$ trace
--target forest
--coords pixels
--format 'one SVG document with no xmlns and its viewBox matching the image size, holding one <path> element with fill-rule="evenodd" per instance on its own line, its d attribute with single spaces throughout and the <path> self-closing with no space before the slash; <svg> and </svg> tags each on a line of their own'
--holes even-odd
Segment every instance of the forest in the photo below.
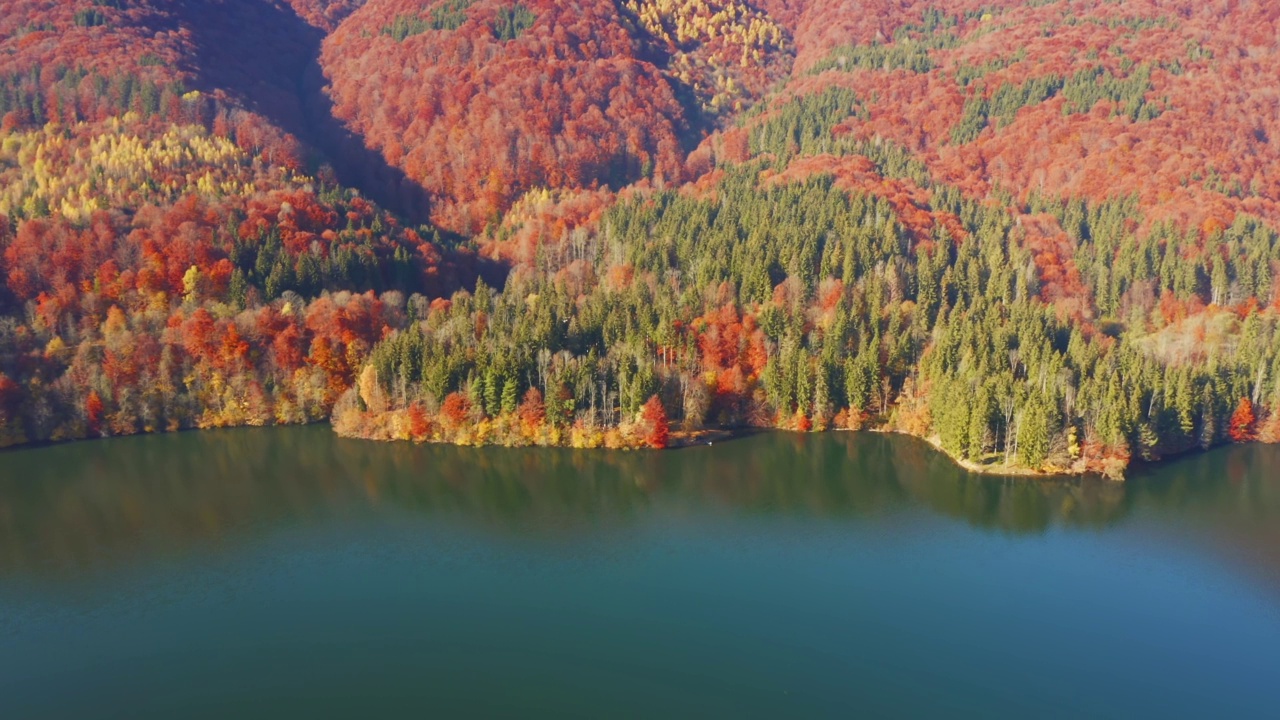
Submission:
<svg viewBox="0 0 1280 720">
<path fill-rule="evenodd" d="M 1277 152 L 1280 7 L 1172 0 L 741 1 L 269 0 L 188 9 L 152 0 L 4 1 L 0 41 L 0 446 L 190 428 L 331 421 L 339 434 L 387 440 L 622 448 L 664 448 L 718 429 L 889 430 L 924 437 L 973 470 L 1124 475 L 1126 467 L 1228 442 L 1280 441 L 1280 159 Z M 293 35 L 276 49 L 231 31 L 233 17 Z M 259 74 L 246 65 L 272 51 L 279 61 Z"/>
</svg>

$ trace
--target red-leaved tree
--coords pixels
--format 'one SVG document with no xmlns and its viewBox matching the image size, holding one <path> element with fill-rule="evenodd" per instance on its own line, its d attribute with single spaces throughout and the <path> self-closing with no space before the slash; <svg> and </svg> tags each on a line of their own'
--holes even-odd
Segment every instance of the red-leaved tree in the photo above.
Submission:
<svg viewBox="0 0 1280 720">
<path fill-rule="evenodd" d="M 1229 435 L 1233 442 L 1242 443 L 1251 441 L 1255 439 L 1255 434 L 1254 430 L 1256 419 L 1252 403 L 1248 397 L 1241 399 L 1229 422 Z"/>
<path fill-rule="evenodd" d="M 441 408 L 441 417 L 448 427 L 455 428 L 463 426 L 468 420 L 471 410 L 471 403 L 465 395 L 459 392 L 454 392 L 446 396 Z"/>
<path fill-rule="evenodd" d="M 648 427 L 645 437 L 645 445 L 655 449 L 661 449 L 667 447 L 669 436 L 669 423 L 665 409 L 657 395 L 653 395 L 645 404 L 642 409 L 642 418 Z"/>
</svg>

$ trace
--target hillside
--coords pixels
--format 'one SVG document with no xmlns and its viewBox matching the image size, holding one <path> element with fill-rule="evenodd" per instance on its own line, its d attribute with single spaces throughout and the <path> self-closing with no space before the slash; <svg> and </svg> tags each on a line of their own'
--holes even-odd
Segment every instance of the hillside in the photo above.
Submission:
<svg viewBox="0 0 1280 720">
<path fill-rule="evenodd" d="M 7 280 L 0 302 L 0 443 L 205 425 L 300 421 L 334 414 L 340 432 L 371 437 L 509 444 L 666 445 L 668 429 L 754 425 L 801 429 L 883 427 L 931 438 L 954 457 L 982 469 L 1121 473 L 1131 459 L 1154 459 L 1221 442 L 1280 437 L 1280 179 L 1279 10 L 1262 3 L 1196 3 L 1180 0 L 858 0 L 433 0 L 251 0 L 177 4 L 149 0 L 5 1 L 0 30 L 0 267 Z"/>
<path fill-rule="evenodd" d="M 346 148 L 332 143 L 305 87 L 322 34 L 281 3 L 205 3 L 195 10 L 158 2 L 6 3 L 0 46 L 0 269 L 5 279 L 0 306 L 0 444 L 207 426 L 324 419 L 370 347 L 403 318 L 410 293 L 447 293 L 473 278 L 479 266 L 472 254 L 447 250 L 431 227 L 413 227 L 339 182 L 351 157 L 330 163 L 326 152 Z M 344 3 L 300 3 L 320 24 Z"/>
<path fill-rule="evenodd" d="M 1226 224 L 1241 210 L 1276 221 L 1280 178 L 1276 173 L 1276 145 L 1269 140 L 1280 130 L 1274 82 L 1277 66 L 1275 30 L 1280 8 L 1261 3 L 1238 5 L 1140 0 L 1122 3 L 953 3 L 948 13 L 922 14 L 925 2 L 901 9 L 904 15 L 872 30 L 846 21 L 855 3 L 833 3 L 832 12 L 807 17 L 815 30 L 798 36 L 802 54 L 796 65 L 809 77 L 793 84 L 801 92 L 826 83 L 847 85 L 864 98 L 893 98 L 888 102 L 869 101 L 869 116 L 854 131 L 862 137 L 880 137 L 911 149 L 943 178 L 977 197 L 997 186 L 1098 200 L 1135 193 L 1152 221 L 1171 220 L 1181 225 Z M 879 67 L 872 67 L 876 37 L 887 31 L 897 47 L 928 48 L 927 60 L 913 61 L 910 53 L 883 53 Z"/>
<path fill-rule="evenodd" d="M 326 39 L 322 59 L 339 116 L 431 194 L 434 219 L 451 229 L 472 234 L 500 216 L 521 194 L 536 188 L 619 187 L 646 176 L 670 183 L 683 179 L 683 156 L 701 128 L 721 111 L 731 111 L 761 93 L 777 69 L 785 68 L 786 33 L 763 13 L 734 2 L 665 3 L 599 0 L 507 2 L 503 0 L 453 0 L 427 4 L 406 0 L 372 0 Z"/>
<path fill-rule="evenodd" d="M 813 2 L 775 8 L 795 63 L 787 79 L 759 102 L 729 116 L 685 158 L 685 187 L 677 192 L 644 185 L 618 193 L 558 191 L 529 194 L 480 239 L 487 254 L 515 264 L 504 293 L 458 296 L 426 323 L 376 349 L 355 405 L 338 408 L 339 431 L 361 435 L 477 442 L 629 445 L 653 442 L 660 413 L 646 411 L 651 395 L 680 426 L 883 427 L 932 438 L 952 456 L 983 470 L 1121 473 L 1132 459 L 1155 459 L 1224 441 L 1277 437 L 1277 243 L 1275 207 L 1275 13 L 1258 5 L 1242 8 L 1166 2 L 849 3 Z M 483 327 L 479 337 L 455 329 Z"/>
</svg>

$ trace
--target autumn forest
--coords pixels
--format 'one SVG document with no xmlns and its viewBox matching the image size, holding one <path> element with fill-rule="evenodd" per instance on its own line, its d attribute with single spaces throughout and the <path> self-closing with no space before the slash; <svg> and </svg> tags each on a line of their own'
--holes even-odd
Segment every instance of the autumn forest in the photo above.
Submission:
<svg viewBox="0 0 1280 720">
<path fill-rule="evenodd" d="M 888 430 L 923 437 L 972 470 L 1124 475 L 1127 467 L 1229 442 L 1280 442 L 1280 6 L 1237 0 L 511 0 L 0 0 L 0 446 L 200 428 L 330 422 L 342 436 L 420 442 L 660 449 L 731 429 Z"/>
</svg>

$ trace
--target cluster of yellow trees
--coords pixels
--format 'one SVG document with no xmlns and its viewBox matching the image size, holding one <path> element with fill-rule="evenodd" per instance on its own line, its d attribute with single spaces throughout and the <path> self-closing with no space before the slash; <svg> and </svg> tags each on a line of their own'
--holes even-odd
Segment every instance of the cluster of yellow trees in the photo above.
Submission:
<svg viewBox="0 0 1280 720">
<path fill-rule="evenodd" d="M 349 390 L 334 407 L 332 419 L 335 430 L 342 436 L 375 440 L 444 443 L 467 446 L 550 447 L 629 449 L 664 447 L 668 444 L 667 418 L 656 397 L 632 417 L 625 418 L 617 426 L 605 427 L 582 418 L 563 426 L 548 421 L 540 392 L 532 388 L 519 404 L 508 403 L 509 407 L 491 416 L 464 393 L 452 393 L 437 409 L 420 404 L 397 407 L 383 388 L 372 365 L 366 365 L 360 375 L 356 387 Z"/>
<path fill-rule="evenodd" d="M 0 214 L 16 213 L 24 217 L 38 217 L 57 212 L 72 222 L 82 222 L 100 208 L 145 203 L 163 204 L 192 193 L 212 198 L 254 193 L 251 159 L 230 140 L 212 135 L 197 125 L 176 125 L 148 139 L 126 129 L 136 124 L 128 116 L 98 123 L 66 127 L 51 124 L 37 130 L 9 134 L 0 143 Z"/>
<path fill-rule="evenodd" d="M 473 423 L 450 425 L 428 415 L 424 431 L 415 432 L 415 424 L 423 421 L 414 418 L 415 409 L 391 409 L 377 414 L 341 407 L 335 410 L 333 420 L 336 432 L 341 436 L 380 441 L 407 441 L 437 443 L 476 447 L 492 446 L 513 447 L 565 447 L 577 449 L 595 449 L 599 448 L 632 450 L 651 447 L 646 438 L 651 431 L 649 423 L 640 415 L 616 427 L 606 428 L 579 422 L 565 428 L 550 425 L 544 422 L 530 423 L 514 414 L 503 414 L 496 418 L 483 417 Z"/>
<path fill-rule="evenodd" d="M 671 66 L 678 77 L 696 88 L 707 98 L 706 106 L 714 112 L 731 106 L 742 96 L 742 88 L 731 69 L 735 63 L 741 68 L 759 68 L 767 54 L 784 48 L 786 41 L 784 31 L 765 14 L 735 0 L 627 0 L 626 7 L 635 14 L 648 32 L 677 49 Z M 713 50 L 706 60 L 694 51 L 709 46 Z"/>
<path fill-rule="evenodd" d="M 728 46 L 748 52 L 782 47 L 785 39 L 781 28 L 764 14 L 751 8 L 744 3 L 730 0 L 628 0 L 627 7 L 636 14 L 650 33 L 676 45 L 685 45 L 692 42 L 703 43 L 719 38 Z"/>
</svg>

